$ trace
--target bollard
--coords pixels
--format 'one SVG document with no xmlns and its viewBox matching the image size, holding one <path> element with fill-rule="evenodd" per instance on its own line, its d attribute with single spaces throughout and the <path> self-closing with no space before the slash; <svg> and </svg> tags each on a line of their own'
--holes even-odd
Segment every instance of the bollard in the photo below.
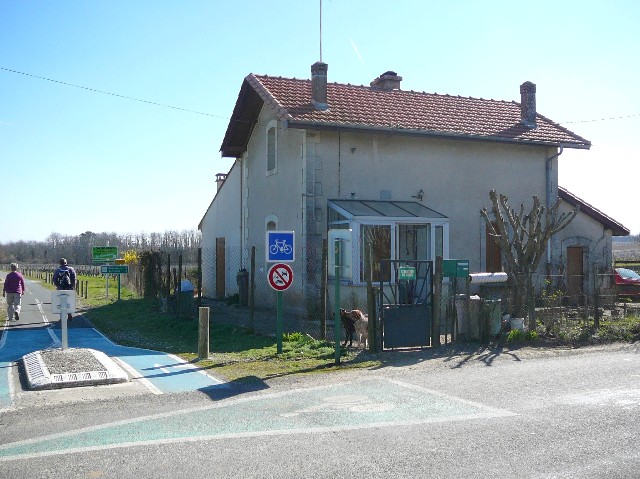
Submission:
<svg viewBox="0 0 640 479">
<path fill-rule="evenodd" d="M 200 359 L 208 359 L 209 355 L 210 348 L 209 339 L 209 307 L 199 307 L 199 323 L 198 346 L 198 355 Z"/>
</svg>

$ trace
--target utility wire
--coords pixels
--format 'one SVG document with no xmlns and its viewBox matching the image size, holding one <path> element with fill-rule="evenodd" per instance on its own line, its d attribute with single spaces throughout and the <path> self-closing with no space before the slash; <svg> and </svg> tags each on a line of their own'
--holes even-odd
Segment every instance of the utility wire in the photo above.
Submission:
<svg viewBox="0 0 640 479">
<path fill-rule="evenodd" d="M 586 120 L 582 120 L 570 121 L 560 122 L 560 124 L 567 124 L 584 123 L 595 122 L 612 120 L 616 120 L 636 117 L 640 116 L 640 113 L 636 113 L 638 114 L 633 114 L 624 116 L 612 117 L 596 119 Z"/>
<path fill-rule="evenodd" d="M 103 94 L 125 99 L 144 103 L 153 105 L 182 111 L 206 116 L 226 119 L 230 119 L 225 116 L 215 115 L 211 114 L 165 104 L 155 102 L 131 97 L 109 92 L 83 86 L 73 84 L 61 81 L 27 73 L 14 70 L 0 66 L 0 70 L 22 75 L 63 85 L 86 90 L 91 92 Z"/>
<path fill-rule="evenodd" d="M 136 98 L 109 92 L 83 86 L 73 84 L 28 73 L 18 71 L 3 67 L 0 67 L 1 70 L 34 78 L 60 84 L 72 87 L 86 90 L 91 92 L 103 94 L 129 100 L 182 111 L 201 115 L 229 120 L 229 116 L 216 115 L 208 113 L 196 111 L 184 108 Z M 640 113 L 630 115 L 595 119 L 558 122 L 561 125 L 567 124 L 586 123 L 632 118 L 640 116 Z"/>
</svg>

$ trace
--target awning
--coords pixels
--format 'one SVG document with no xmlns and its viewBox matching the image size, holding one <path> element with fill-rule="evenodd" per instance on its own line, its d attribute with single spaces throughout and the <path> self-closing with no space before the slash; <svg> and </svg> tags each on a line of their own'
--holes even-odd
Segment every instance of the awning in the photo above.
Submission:
<svg viewBox="0 0 640 479">
<path fill-rule="evenodd" d="M 337 212 L 348 220 L 355 220 L 378 219 L 383 218 L 391 220 L 397 220 L 404 221 L 413 218 L 422 222 L 448 220 L 446 216 L 431 209 L 417 202 L 407 201 L 360 200 L 328 200 L 328 206 Z"/>
</svg>

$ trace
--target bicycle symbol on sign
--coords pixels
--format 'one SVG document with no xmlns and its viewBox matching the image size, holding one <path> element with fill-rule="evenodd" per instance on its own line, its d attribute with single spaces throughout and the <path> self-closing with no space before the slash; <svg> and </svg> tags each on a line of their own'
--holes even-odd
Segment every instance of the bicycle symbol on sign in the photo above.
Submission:
<svg viewBox="0 0 640 479">
<path fill-rule="evenodd" d="M 275 244 L 270 245 L 270 249 L 269 249 L 271 254 L 283 253 L 289 255 L 287 254 L 291 254 L 292 250 L 292 249 L 291 245 L 286 244 L 286 239 L 281 240 L 275 239 Z"/>
</svg>

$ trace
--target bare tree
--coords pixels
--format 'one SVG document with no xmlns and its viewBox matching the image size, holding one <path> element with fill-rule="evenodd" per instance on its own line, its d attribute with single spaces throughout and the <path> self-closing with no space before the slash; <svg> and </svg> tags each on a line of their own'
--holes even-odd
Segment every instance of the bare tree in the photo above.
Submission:
<svg viewBox="0 0 640 479">
<path fill-rule="evenodd" d="M 489 217 L 489 213 L 486 207 L 481 210 L 481 214 L 485 221 L 491 235 L 500 247 L 502 255 L 506 263 L 507 273 L 512 283 L 512 314 L 517 317 L 524 317 L 528 310 L 529 330 L 535 330 L 534 295 L 533 275 L 537 270 L 552 236 L 569 225 L 578 213 L 578 207 L 568 212 L 559 213 L 560 199 L 550 209 L 543 206 L 537 196 L 533 195 L 533 205 L 530 211 L 526 212 L 523 204 L 521 204 L 519 213 L 508 206 L 508 196 L 502 194 L 498 195 L 495 190 L 491 190 L 489 194 L 492 204 L 493 219 Z"/>
</svg>

